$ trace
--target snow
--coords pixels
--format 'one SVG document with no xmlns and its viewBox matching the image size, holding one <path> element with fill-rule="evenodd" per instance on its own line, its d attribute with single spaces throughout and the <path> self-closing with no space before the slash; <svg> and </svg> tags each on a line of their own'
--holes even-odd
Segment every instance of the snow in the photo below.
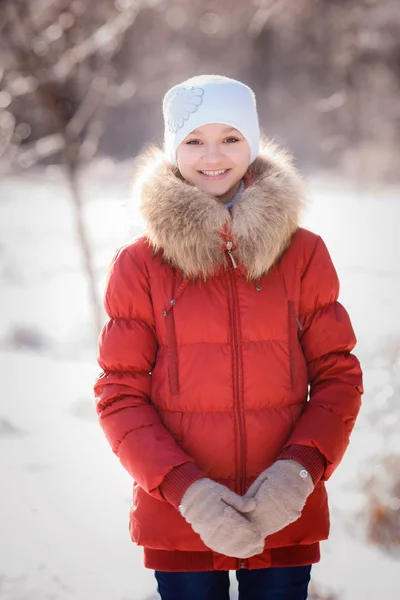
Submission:
<svg viewBox="0 0 400 600">
<path fill-rule="evenodd" d="M 0 199 L 0 278 L 2 286 L 0 336 L 0 457 L 2 488 L 0 499 L 0 597 L 6 600 L 88 600 L 155 600 L 157 596 L 153 573 L 142 566 L 142 550 L 130 543 L 128 521 L 132 482 L 110 449 L 96 420 L 92 390 L 93 380 L 98 371 L 88 292 L 74 230 L 74 211 L 62 173 L 52 167 L 2 181 Z M 328 484 L 332 522 L 330 539 L 322 544 L 322 561 L 313 567 L 313 582 L 322 595 L 335 592 L 340 600 L 371 600 L 382 595 L 383 582 L 385 600 L 399 598 L 398 558 L 366 542 L 363 509 L 366 500 L 361 484 L 385 453 L 397 452 L 400 433 L 398 413 L 394 412 L 394 389 L 400 374 L 388 365 L 398 339 L 400 323 L 396 313 L 396 299 L 400 292 L 399 241 L 395 231 L 400 215 L 397 189 L 359 190 L 344 182 L 320 177 L 310 181 L 311 202 L 304 224 L 323 237 L 335 262 L 341 282 L 341 300 L 350 313 L 358 338 L 357 352 L 365 371 L 364 405 L 343 463 Z M 116 248 L 133 236 L 140 222 L 129 203 L 130 163 L 114 166 L 105 160 L 95 166 L 82 177 L 86 222 L 93 248 L 99 291 L 103 290 L 105 270 Z M 232 598 L 236 596 L 236 584 L 232 575 Z"/>
</svg>

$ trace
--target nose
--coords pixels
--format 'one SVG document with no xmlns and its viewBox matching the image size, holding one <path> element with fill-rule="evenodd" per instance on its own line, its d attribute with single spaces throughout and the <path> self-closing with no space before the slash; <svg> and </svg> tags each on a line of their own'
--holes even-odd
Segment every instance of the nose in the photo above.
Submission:
<svg viewBox="0 0 400 600">
<path fill-rule="evenodd" d="M 218 145 L 205 144 L 204 147 L 203 159 L 204 163 L 212 165 L 214 165 L 218 164 L 221 159 L 221 154 L 222 154 Z"/>
</svg>

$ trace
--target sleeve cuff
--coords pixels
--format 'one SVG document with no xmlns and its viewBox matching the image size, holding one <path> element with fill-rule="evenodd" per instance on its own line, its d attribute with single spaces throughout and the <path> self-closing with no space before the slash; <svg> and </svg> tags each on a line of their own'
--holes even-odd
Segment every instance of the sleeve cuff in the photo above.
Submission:
<svg viewBox="0 0 400 600">
<path fill-rule="evenodd" d="M 314 485 L 320 481 L 324 473 L 326 465 L 326 462 L 324 457 L 317 448 L 296 444 L 292 444 L 283 450 L 276 460 L 287 459 L 296 460 L 304 466 L 311 475 Z"/>
<path fill-rule="evenodd" d="M 166 501 L 173 505 L 177 509 L 184 494 L 190 485 L 199 479 L 207 477 L 207 475 L 202 471 L 192 462 L 187 462 L 179 466 L 173 468 L 165 477 L 160 486 L 160 490 Z"/>
</svg>

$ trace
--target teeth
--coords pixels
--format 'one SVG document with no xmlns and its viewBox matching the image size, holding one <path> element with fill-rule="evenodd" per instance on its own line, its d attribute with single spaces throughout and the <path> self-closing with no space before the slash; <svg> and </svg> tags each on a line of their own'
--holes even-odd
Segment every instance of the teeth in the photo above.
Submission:
<svg viewBox="0 0 400 600">
<path fill-rule="evenodd" d="M 228 170 L 226 169 L 222 170 L 216 171 L 201 171 L 201 173 L 207 176 L 217 176 L 223 174 Z"/>
</svg>

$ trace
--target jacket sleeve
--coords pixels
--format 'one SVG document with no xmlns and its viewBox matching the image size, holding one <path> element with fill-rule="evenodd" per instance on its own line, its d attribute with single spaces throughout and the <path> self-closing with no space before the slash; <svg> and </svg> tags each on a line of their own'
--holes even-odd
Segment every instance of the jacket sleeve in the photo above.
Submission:
<svg viewBox="0 0 400 600">
<path fill-rule="evenodd" d="M 104 303 L 109 318 L 100 333 L 98 351 L 98 361 L 102 371 L 96 379 L 94 387 L 97 412 L 100 424 L 111 447 L 120 460 L 122 465 L 145 491 L 158 499 L 166 500 L 159 487 L 166 476 L 172 471 L 179 474 L 178 480 L 172 475 L 175 491 L 178 496 L 194 481 L 203 475 L 194 463 L 193 459 L 183 452 L 167 429 L 163 425 L 151 400 L 151 373 L 154 367 L 158 348 L 148 277 L 145 262 L 133 246 L 123 248 L 117 252 L 109 268 Z"/>
<path fill-rule="evenodd" d="M 317 238 L 313 252 L 302 277 L 300 299 L 300 312 L 299 316 L 302 327 L 300 338 L 309 373 L 310 391 L 309 399 L 304 410 L 284 448 L 282 458 L 295 457 L 297 449 L 301 455 L 300 446 L 318 450 L 324 458 L 326 464 L 322 479 L 327 481 L 341 461 L 349 443 L 352 430 L 361 405 L 361 396 L 363 392 L 362 375 L 359 360 L 351 353 L 356 344 L 356 340 L 348 313 L 338 301 L 339 291 L 339 280 L 327 249 L 321 238 Z"/>
</svg>

